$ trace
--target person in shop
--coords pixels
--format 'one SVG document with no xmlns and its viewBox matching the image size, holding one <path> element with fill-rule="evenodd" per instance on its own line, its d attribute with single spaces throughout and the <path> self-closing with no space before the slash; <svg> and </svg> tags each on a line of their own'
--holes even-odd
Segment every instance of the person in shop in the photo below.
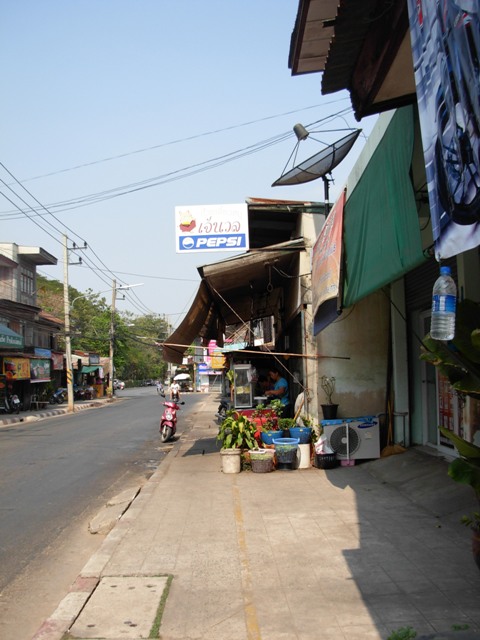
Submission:
<svg viewBox="0 0 480 640">
<path fill-rule="evenodd" d="M 257 395 L 261 397 L 266 396 L 266 391 L 273 388 L 273 386 L 270 381 L 268 377 L 262 374 L 258 377 L 258 379 L 256 387 L 256 395 Z"/>
<path fill-rule="evenodd" d="M 287 418 L 292 417 L 291 414 L 292 407 L 290 401 L 288 383 L 286 379 L 281 376 L 279 371 L 275 368 L 271 368 L 268 375 L 273 384 L 273 388 L 265 390 L 265 396 L 272 400 L 276 399 L 280 400 L 283 406 L 283 410 L 282 417 Z"/>
</svg>

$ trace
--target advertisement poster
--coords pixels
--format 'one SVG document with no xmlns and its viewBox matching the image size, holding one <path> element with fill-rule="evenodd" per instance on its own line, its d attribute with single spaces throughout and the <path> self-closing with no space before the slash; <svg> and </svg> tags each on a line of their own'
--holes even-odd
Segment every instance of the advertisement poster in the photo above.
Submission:
<svg viewBox="0 0 480 640">
<path fill-rule="evenodd" d="M 480 20 L 478 0 L 408 0 L 412 50 L 429 200 L 436 259 L 444 259 L 480 245 Z"/>
<path fill-rule="evenodd" d="M 51 376 L 51 368 L 49 359 L 30 359 L 30 377 L 31 383 L 49 381 Z"/>
<path fill-rule="evenodd" d="M 181 253 L 223 251 L 235 251 L 239 252 L 246 251 L 249 247 L 248 224 L 248 210 L 247 203 L 239 204 L 206 205 L 192 206 L 175 206 L 175 230 L 176 252 Z"/>
<path fill-rule="evenodd" d="M 8 380 L 22 380 L 30 378 L 30 361 L 24 358 L 4 357 L 3 362 L 3 372 Z"/>
<path fill-rule="evenodd" d="M 64 357 L 62 353 L 55 353 L 53 352 L 51 357 L 53 365 L 53 369 L 56 370 L 63 370 L 64 366 Z"/>
</svg>

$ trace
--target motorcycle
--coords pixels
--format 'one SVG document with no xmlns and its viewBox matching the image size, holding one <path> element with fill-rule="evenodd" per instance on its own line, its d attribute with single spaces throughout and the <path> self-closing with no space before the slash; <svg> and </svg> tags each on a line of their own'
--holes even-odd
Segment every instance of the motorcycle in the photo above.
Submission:
<svg viewBox="0 0 480 640">
<path fill-rule="evenodd" d="M 167 442 L 171 438 L 172 438 L 176 431 L 177 417 L 177 411 L 180 410 L 180 405 L 186 404 L 183 401 L 178 403 L 171 401 L 168 401 L 161 403 L 166 407 L 160 419 L 160 438 L 162 442 Z"/>
<path fill-rule="evenodd" d="M 66 401 L 67 395 L 67 389 L 63 388 L 58 388 L 52 395 L 50 399 L 50 403 L 53 404 L 61 404 Z"/>
<path fill-rule="evenodd" d="M 19 397 L 17 394 L 13 394 L 8 398 L 12 414 L 13 413 L 19 414 L 21 407 L 21 402 Z"/>
<path fill-rule="evenodd" d="M 221 424 L 225 418 L 228 410 L 230 409 L 230 400 L 226 398 L 222 398 L 218 407 L 217 411 L 215 415 L 219 424 Z"/>
<path fill-rule="evenodd" d="M 6 413 L 10 414 L 14 413 L 19 414 L 21 407 L 21 402 L 17 394 L 8 394 L 10 395 L 5 395 L 4 400 L 4 405 L 0 407 L 0 413 Z"/>
</svg>

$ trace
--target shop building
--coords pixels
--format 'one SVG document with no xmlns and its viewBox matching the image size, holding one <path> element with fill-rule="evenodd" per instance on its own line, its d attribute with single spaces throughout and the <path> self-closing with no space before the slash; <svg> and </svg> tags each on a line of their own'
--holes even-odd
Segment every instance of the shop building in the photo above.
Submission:
<svg viewBox="0 0 480 640">
<path fill-rule="evenodd" d="M 56 265 L 57 259 L 40 247 L 30 247 L 9 243 L 0 243 L 0 361 L 2 380 L 0 391 L 2 397 L 5 392 L 16 393 L 21 398 L 24 407 L 29 408 L 32 396 L 37 396 L 40 390 L 47 384 L 60 385 L 63 368 L 63 355 L 58 348 L 58 336 L 63 327 L 62 321 L 43 311 L 36 304 L 37 283 L 36 278 L 36 266 Z"/>
<path fill-rule="evenodd" d="M 438 423 L 472 441 L 479 442 L 476 402 L 469 399 L 464 403 L 437 371 L 420 360 L 420 342 L 429 330 L 432 288 L 439 272 L 439 261 L 451 267 L 460 298 L 480 302 L 479 223 L 480 219 L 479 140 L 478 41 L 479 9 L 470 3 L 422 3 L 403 0 L 359 3 L 352 0 L 340 3 L 318 0 L 300 0 L 290 46 L 289 63 L 293 75 L 322 72 L 321 87 L 323 95 L 348 90 L 357 120 L 371 114 L 382 114 L 346 184 L 346 198 L 343 211 L 344 271 L 338 305 L 342 313 L 333 323 L 322 305 L 315 309 L 314 324 L 318 351 L 326 344 L 349 350 L 350 362 L 333 361 L 331 371 L 337 378 L 337 400 L 349 415 L 357 403 L 383 404 L 393 415 L 396 443 L 427 445 L 452 454 L 449 444 L 439 438 Z"/>
</svg>

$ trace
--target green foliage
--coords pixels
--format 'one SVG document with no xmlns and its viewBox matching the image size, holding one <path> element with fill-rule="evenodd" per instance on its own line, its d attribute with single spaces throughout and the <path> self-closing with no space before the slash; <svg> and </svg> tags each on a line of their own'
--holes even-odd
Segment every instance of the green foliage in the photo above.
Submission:
<svg viewBox="0 0 480 640">
<path fill-rule="evenodd" d="M 470 300 L 466 300 L 458 302 L 456 318 L 456 333 L 454 339 L 448 343 L 441 341 L 433 340 L 428 333 L 423 340 L 421 359 L 431 363 L 438 368 L 440 372 L 448 378 L 452 387 L 458 392 L 479 399 L 480 395 L 480 305 Z"/>
<path fill-rule="evenodd" d="M 161 344 L 171 331 L 168 322 L 163 316 L 152 315 L 136 316 L 129 312 L 124 313 L 116 311 L 113 318 L 114 330 L 114 362 L 116 377 L 123 379 L 165 379 L 167 366 L 162 357 Z M 109 354 L 111 325 L 112 321 L 110 301 L 89 289 L 85 294 L 69 286 L 71 337 L 72 351 L 78 350 L 97 354 L 106 358 Z M 63 321 L 64 317 L 63 285 L 60 281 L 46 279 L 38 275 L 37 280 L 38 292 L 37 296 L 38 306 Z M 59 349 L 66 348 L 62 337 L 59 341 Z"/>
<path fill-rule="evenodd" d="M 387 640 L 413 640 L 417 635 L 416 631 L 411 627 L 402 627 L 397 630 L 392 632 Z"/>
<path fill-rule="evenodd" d="M 432 340 L 429 333 L 424 339 L 421 358 L 437 367 L 441 373 L 445 375 L 454 389 L 459 393 L 480 400 L 480 305 L 470 300 L 459 301 L 457 308 L 455 338 L 450 342 Z M 471 486 L 480 503 L 480 447 L 451 432 L 442 426 L 438 426 L 440 433 L 453 443 L 460 456 L 449 464 L 448 475 L 457 482 Z M 476 512 L 472 517 L 464 516 L 463 521 L 476 529 L 479 523 Z"/>
<path fill-rule="evenodd" d="M 291 427 L 295 427 L 296 424 L 294 419 L 292 418 L 280 418 L 278 421 L 278 425 L 280 430 L 286 430 L 290 428 Z"/>
<path fill-rule="evenodd" d="M 229 410 L 220 427 L 217 439 L 222 442 L 222 448 L 226 449 L 231 448 L 244 448 L 253 449 L 257 447 L 257 443 L 255 439 L 255 425 L 245 416 L 234 410 Z"/>
</svg>

